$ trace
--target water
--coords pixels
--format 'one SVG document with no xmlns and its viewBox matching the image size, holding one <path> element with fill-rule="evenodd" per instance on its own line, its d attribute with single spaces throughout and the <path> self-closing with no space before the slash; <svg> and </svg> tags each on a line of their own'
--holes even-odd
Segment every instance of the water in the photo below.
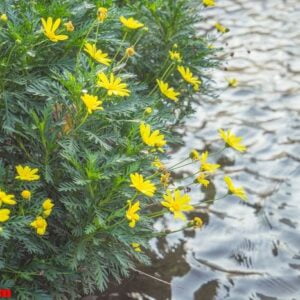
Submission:
<svg viewBox="0 0 300 300">
<path fill-rule="evenodd" d="M 215 299 L 248 300 L 283 300 L 300 299 L 300 226 L 299 222 L 300 208 L 299 200 L 300 192 L 300 27 L 300 0 L 219 0 L 217 8 L 207 9 L 207 26 L 198 30 L 210 30 L 215 21 L 219 21 L 231 29 L 229 33 L 220 38 L 218 44 L 225 47 L 224 51 L 228 56 L 223 69 L 212 74 L 218 85 L 223 91 L 218 99 L 201 100 L 194 118 L 188 121 L 185 128 L 181 130 L 185 143 L 184 147 L 175 150 L 172 156 L 175 162 L 186 157 L 192 147 L 201 150 L 209 146 L 222 147 L 217 138 L 216 128 L 232 128 L 236 134 L 244 136 L 249 151 L 242 155 L 228 149 L 219 158 L 225 170 L 239 184 L 243 185 L 249 195 L 249 203 L 245 204 L 232 197 L 220 200 L 202 209 L 192 213 L 189 217 L 200 215 L 206 224 L 199 230 L 173 234 L 165 238 L 152 241 L 154 256 L 153 265 L 144 271 L 170 283 L 170 285 L 159 282 L 136 273 L 119 288 L 98 299 L 135 299 L 210 300 Z M 191 195 L 195 201 L 224 194 L 223 173 L 214 178 L 214 186 L 205 193 L 198 188 L 192 188 Z M 168 217 L 156 225 L 158 229 L 162 228 L 177 229 L 181 224 Z M 238 88 L 227 88 L 226 78 L 238 78 L 239 82 Z M 192 167 L 179 174 L 186 176 L 196 169 Z"/>
</svg>

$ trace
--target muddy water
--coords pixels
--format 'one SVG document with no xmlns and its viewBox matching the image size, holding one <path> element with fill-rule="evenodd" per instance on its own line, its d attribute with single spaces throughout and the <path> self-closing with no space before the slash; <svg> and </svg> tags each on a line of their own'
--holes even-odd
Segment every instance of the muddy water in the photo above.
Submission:
<svg viewBox="0 0 300 300">
<path fill-rule="evenodd" d="M 154 265 L 144 271 L 170 283 L 170 285 L 136 274 L 117 291 L 100 299 L 165 299 L 182 300 L 197 299 L 201 300 L 220 299 L 240 300 L 247 299 L 281 300 L 300 299 L 300 100 L 300 0 L 219 0 L 217 8 L 207 10 L 207 27 L 198 29 L 210 31 L 215 21 L 219 21 L 231 29 L 229 33 L 219 38 L 217 45 L 223 45 L 227 58 L 227 62 L 220 71 L 214 72 L 213 76 L 220 91 L 220 96 L 209 100 L 200 98 L 195 117 L 187 122 L 186 127 L 181 130 L 185 143 L 184 147 L 174 150 L 172 157 L 175 162 L 187 156 L 191 148 L 201 150 L 208 148 L 216 149 L 221 146 L 216 133 L 217 128 L 231 128 L 236 134 L 244 136 L 248 149 L 246 154 L 241 155 L 229 149 L 216 157 L 223 166 L 223 171 L 216 176 L 213 185 L 206 191 L 197 187 L 192 189 L 191 194 L 195 202 L 202 200 L 221 197 L 225 192 L 223 172 L 229 173 L 236 182 L 244 186 L 249 196 L 249 203 L 243 203 L 232 197 L 221 199 L 192 213 L 189 217 L 200 215 L 205 221 L 204 227 L 200 230 L 175 233 L 163 239 L 152 241 L 154 256 Z M 167 227 L 172 230 L 180 227 L 181 223 L 167 217 L 156 224 L 158 229 Z M 228 88 L 226 78 L 237 78 L 240 84 L 235 88 Z M 196 170 L 195 167 L 188 167 L 178 174 L 185 176 Z"/>
</svg>

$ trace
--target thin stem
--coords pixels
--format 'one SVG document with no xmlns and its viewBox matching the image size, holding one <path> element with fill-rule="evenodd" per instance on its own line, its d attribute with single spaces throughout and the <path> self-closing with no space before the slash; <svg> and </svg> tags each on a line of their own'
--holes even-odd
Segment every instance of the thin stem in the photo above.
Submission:
<svg viewBox="0 0 300 300">
<path fill-rule="evenodd" d="M 126 31 L 121 42 L 116 54 L 115 55 L 113 58 L 113 62 L 115 60 L 121 50 L 123 44 L 127 36 L 128 32 Z"/>
</svg>

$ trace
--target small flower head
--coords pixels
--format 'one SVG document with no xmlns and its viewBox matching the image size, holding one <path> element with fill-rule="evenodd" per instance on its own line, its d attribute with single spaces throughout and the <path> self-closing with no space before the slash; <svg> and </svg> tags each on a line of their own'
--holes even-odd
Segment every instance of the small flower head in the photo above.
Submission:
<svg viewBox="0 0 300 300">
<path fill-rule="evenodd" d="M 162 170 L 166 169 L 165 164 L 161 162 L 157 157 L 152 163 L 151 165 L 160 170 Z"/>
<path fill-rule="evenodd" d="M 43 215 L 45 218 L 49 216 L 51 213 L 54 206 L 54 205 L 53 201 L 49 198 L 45 199 L 42 205 L 43 209 Z"/>
<path fill-rule="evenodd" d="M 66 35 L 58 35 L 55 33 L 56 31 L 59 27 L 61 23 L 61 19 L 60 18 L 55 20 L 54 23 L 52 17 L 48 17 L 46 21 L 43 17 L 41 20 L 42 20 L 43 30 L 46 37 L 53 42 L 63 41 L 64 40 L 68 39 L 68 36 Z"/>
<path fill-rule="evenodd" d="M 123 16 L 120 17 L 120 22 L 126 27 L 130 29 L 138 29 L 144 27 L 144 24 L 143 24 L 131 17 L 127 19 Z"/>
<path fill-rule="evenodd" d="M 217 169 L 221 167 L 220 166 L 219 164 L 215 164 L 209 163 L 207 162 L 208 156 L 208 151 L 205 151 L 205 152 L 201 154 L 201 160 L 200 158 L 201 166 L 200 170 L 212 173 L 216 172 Z"/>
<path fill-rule="evenodd" d="M 36 229 L 36 233 L 39 235 L 44 235 L 46 231 L 47 226 L 47 222 L 43 217 L 39 216 L 32 222 L 31 222 L 30 226 L 31 226 Z"/>
<path fill-rule="evenodd" d="M 169 172 L 165 172 L 165 173 L 161 175 L 160 180 L 160 181 L 165 188 L 167 188 L 168 187 L 170 183 L 170 179 L 171 175 Z"/>
<path fill-rule="evenodd" d="M 181 62 L 182 60 L 181 54 L 179 52 L 175 51 L 169 51 L 169 55 L 170 59 L 174 61 Z"/>
<path fill-rule="evenodd" d="M 6 14 L 1 14 L 0 19 L 1 21 L 6 22 L 8 21 L 8 18 Z"/>
<path fill-rule="evenodd" d="M 194 226 L 196 228 L 201 228 L 203 225 L 203 220 L 199 217 L 194 217 L 192 221 L 191 220 L 192 226 Z"/>
<path fill-rule="evenodd" d="M 230 30 L 231 29 L 227 28 L 221 24 L 220 23 L 216 23 L 214 26 L 217 30 L 218 32 L 222 33 L 226 33 L 230 31 Z"/>
<path fill-rule="evenodd" d="M 237 87 L 239 83 L 237 79 L 236 78 L 232 78 L 227 80 L 228 84 L 228 86 L 233 88 Z"/>
<path fill-rule="evenodd" d="M 31 193 L 32 195 L 31 191 L 27 190 L 23 190 L 21 193 L 22 198 L 26 200 L 29 200 L 31 197 Z"/>
<path fill-rule="evenodd" d="M 203 5 L 208 7 L 211 6 L 211 7 L 215 6 L 215 0 L 202 0 L 203 4 Z"/>
<path fill-rule="evenodd" d="M 207 179 L 205 178 L 207 177 L 204 173 L 200 173 L 196 178 L 196 181 L 200 184 L 206 187 L 209 185 L 210 181 Z"/>
<path fill-rule="evenodd" d="M 121 78 L 117 77 L 116 78 L 112 72 L 109 77 L 104 73 L 102 72 L 98 74 L 98 79 L 97 84 L 98 86 L 106 89 L 109 96 L 113 95 L 122 97 L 129 96 L 130 92 L 127 88 L 127 84 L 123 83 L 122 82 Z"/>
<path fill-rule="evenodd" d="M 73 32 L 74 30 L 75 29 L 73 24 L 72 21 L 68 21 L 70 22 L 64 23 L 64 25 L 65 27 L 68 32 Z"/>
<path fill-rule="evenodd" d="M 87 109 L 89 114 L 90 114 L 94 111 L 99 110 L 103 110 L 102 103 L 103 102 L 99 100 L 97 96 L 90 95 L 88 94 L 84 94 L 81 98 L 85 105 Z"/>
<path fill-rule="evenodd" d="M 10 216 L 10 210 L 8 209 L 0 209 L 0 222 L 7 222 L 5 221 L 9 220 Z"/>
<path fill-rule="evenodd" d="M 228 190 L 229 193 L 234 195 L 242 199 L 243 200 L 247 200 L 247 196 L 245 190 L 244 191 L 243 187 L 236 187 L 233 182 L 232 180 L 229 176 L 225 176 L 224 179 L 225 182 L 227 186 Z"/>
<path fill-rule="evenodd" d="M 126 49 L 125 52 L 126 56 L 131 57 L 135 55 L 136 53 L 134 47 L 130 47 Z"/>
<path fill-rule="evenodd" d="M 133 242 L 132 244 L 131 242 L 131 245 L 135 252 L 142 252 L 141 248 L 139 243 L 137 243 Z"/>
<path fill-rule="evenodd" d="M 15 205 L 17 203 L 15 199 L 15 196 L 12 194 L 8 194 L 3 191 L 0 190 L 0 208 L 3 202 L 4 203 L 8 205 Z"/>
<path fill-rule="evenodd" d="M 103 7 L 99 7 L 97 11 L 97 18 L 99 21 L 99 22 L 103 23 L 107 17 L 108 14 L 108 10 L 107 9 Z"/>
<path fill-rule="evenodd" d="M 151 114 L 153 111 L 154 110 L 150 107 L 146 107 L 144 111 L 145 114 Z"/>
<path fill-rule="evenodd" d="M 238 137 L 231 132 L 231 130 L 223 131 L 225 130 L 221 129 L 219 131 L 219 135 L 224 141 L 227 147 L 230 147 L 240 152 L 243 152 L 247 150 L 246 146 L 242 143 L 242 137 Z"/>
<path fill-rule="evenodd" d="M 149 180 L 144 180 L 143 176 L 137 173 L 135 173 L 130 175 L 131 183 L 132 183 L 130 186 L 135 188 L 137 190 L 146 195 L 146 196 L 153 197 L 154 193 L 155 193 L 156 189 L 155 185 Z"/>
<path fill-rule="evenodd" d="M 20 180 L 27 181 L 35 181 L 40 179 L 40 176 L 37 174 L 39 170 L 36 168 L 32 169 L 28 166 L 24 166 L 18 165 L 16 168 L 17 174 L 18 174 L 15 178 Z"/>
<path fill-rule="evenodd" d="M 168 98 L 176 102 L 178 101 L 178 96 L 180 96 L 180 93 L 175 91 L 174 88 L 170 87 L 169 87 L 168 83 L 165 82 L 161 80 L 157 80 L 158 85 L 161 92 L 164 95 Z"/>
<path fill-rule="evenodd" d="M 178 66 L 177 69 L 178 71 L 181 75 L 184 80 L 192 85 L 197 92 L 199 89 L 200 84 L 201 86 L 201 81 L 198 77 L 193 75 L 193 74 L 188 67 Z"/>
<path fill-rule="evenodd" d="M 151 127 L 149 124 L 141 123 L 140 128 L 140 134 L 142 139 L 145 144 L 151 147 L 155 147 L 159 148 L 163 147 L 166 143 L 163 133 L 162 135 L 159 130 L 156 130 L 151 132 Z"/>
<path fill-rule="evenodd" d="M 103 64 L 107 66 L 109 66 L 111 62 L 111 59 L 108 58 L 108 54 L 103 52 L 99 49 L 97 49 L 95 44 L 87 43 L 85 45 L 84 51 L 88 53 L 91 57 L 99 63 Z"/>
<path fill-rule="evenodd" d="M 193 160 L 199 160 L 200 162 L 200 155 L 198 151 L 194 149 L 190 152 L 189 157 Z"/>
<path fill-rule="evenodd" d="M 130 227 L 133 228 L 136 226 L 136 222 L 139 221 L 140 217 L 137 212 L 140 210 L 140 202 L 138 201 L 132 205 L 131 201 L 129 199 L 128 204 L 129 206 L 126 212 L 126 218 L 130 221 L 129 224 Z"/>
</svg>

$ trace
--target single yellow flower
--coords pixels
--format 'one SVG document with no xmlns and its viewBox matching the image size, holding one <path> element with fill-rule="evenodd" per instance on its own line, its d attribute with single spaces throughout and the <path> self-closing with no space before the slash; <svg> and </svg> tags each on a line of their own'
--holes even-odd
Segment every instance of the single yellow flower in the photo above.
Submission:
<svg viewBox="0 0 300 300">
<path fill-rule="evenodd" d="M 244 191 L 243 187 L 236 187 L 233 182 L 231 178 L 229 176 L 225 176 L 224 179 L 225 182 L 227 186 L 229 193 L 234 195 L 242 199 L 243 200 L 247 200 L 247 196 L 245 190 Z"/>
<path fill-rule="evenodd" d="M 197 228 L 199 228 L 203 226 L 203 222 L 201 218 L 197 217 L 194 217 L 192 221 L 192 225 Z"/>
<path fill-rule="evenodd" d="M 159 80 L 157 78 L 157 82 L 161 92 L 164 95 L 168 98 L 176 102 L 178 101 L 178 96 L 180 96 L 180 93 L 175 91 L 174 88 L 170 87 L 169 87 L 168 83 L 163 82 L 165 81 Z"/>
<path fill-rule="evenodd" d="M 200 184 L 204 185 L 206 187 L 209 185 L 210 181 L 205 178 L 207 177 L 204 173 L 200 173 L 196 178 L 196 181 Z"/>
<path fill-rule="evenodd" d="M 138 252 L 142 252 L 141 248 L 139 243 L 137 243 L 133 242 L 132 244 L 131 242 L 131 245 L 134 250 L 134 251 Z"/>
<path fill-rule="evenodd" d="M 21 196 L 25 199 L 27 200 L 31 198 L 31 191 L 27 190 L 23 190 L 21 193 Z"/>
<path fill-rule="evenodd" d="M 114 95 L 122 97 L 131 95 L 130 94 L 130 92 L 127 88 L 127 84 L 123 83 L 122 84 L 121 78 L 117 77 L 114 76 L 111 72 L 110 77 L 106 76 L 107 75 L 102 72 L 98 74 L 98 80 L 97 85 L 100 87 L 107 89 L 107 94 L 110 96 Z"/>
<path fill-rule="evenodd" d="M 144 113 L 149 114 L 151 114 L 153 111 L 151 107 L 146 107 L 146 110 L 145 108 Z"/>
<path fill-rule="evenodd" d="M 65 40 L 69 39 L 67 35 L 56 35 L 55 31 L 57 30 L 60 25 L 61 21 L 61 19 L 56 19 L 54 23 L 52 17 L 48 17 L 47 20 L 47 21 L 43 18 L 41 19 L 45 36 L 53 42 L 56 42 Z"/>
<path fill-rule="evenodd" d="M 0 208 L 3 202 L 4 203 L 8 205 L 15 205 L 16 203 L 15 196 L 12 194 L 8 194 L 0 190 Z"/>
<path fill-rule="evenodd" d="M 151 133 L 151 127 L 149 124 L 141 123 L 140 126 L 140 134 L 142 139 L 145 144 L 151 147 L 155 147 L 159 148 L 163 147 L 166 143 L 166 142 L 162 133 L 161 135 L 159 130 L 156 130 Z"/>
<path fill-rule="evenodd" d="M 73 32 L 74 30 L 75 29 L 73 24 L 72 21 L 68 21 L 70 22 L 64 23 L 64 25 L 65 27 L 68 32 Z"/>
<path fill-rule="evenodd" d="M 97 19 L 102 23 L 104 22 L 107 17 L 108 13 L 108 10 L 107 9 L 103 7 L 99 7 L 97 11 Z"/>
<path fill-rule="evenodd" d="M 138 201 L 132 205 L 131 201 L 129 199 L 128 204 L 129 206 L 126 212 L 126 218 L 130 221 L 129 226 L 132 228 L 136 226 L 136 222 L 139 221 L 140 217 L 137 212 L 140 210 L 140 202 Z"/>
<path fill-rule="evenodd" d="M 189 157 L 193 160 L 199 160 L 200 162 L 201 157 L 200 159 L 200 155 L 198 151 L 194 149 L 190 152 Z"/>
<path fill-rule="evenodd" d="M 227 146 L 232 148 L 240 152 L 243 152 L 247 150 L 246 146 L 242 144 L 242 137 L 238 137 L 231 132 L 231 130 L 224 131 L 223 129 L 219 129 L 219 135 L 224 141 L 226 145 Z"/>
<path fill-rule="evenodd" d="M 201 169 L 199 170 L 213 173 L 221 166 L 218 164 L 212 164 L 207 162 L 208 156 L 208 151 L 205 151 L 205 152 L 201 154 L 201 160 L 200 158 L 201 165 Z"/>
<path fill-rule="evenodd" d="M 135 55 L 136 53 L 134 47 L 130 47 L 126 49 L 125 52 L 126 56 L 131 57 Z"/>
<path fill-rule="evenodd" d="M 181 62 L 182 58 L 181 59 L 181 54 L 179 52 L 175 51 L 169 51 L 169 55 L 171 60 L 179 62 Z"/>
<path fill-rule="evenodd" d="M 162 174 L 160 178 L 160 181 L 165 188 L 167 188 L 170 183 L 170 179 L 171 175 L 169 172 L 165 172 L 167 173 Z"/>
<path fill-rule="evenodd" d="M 39 235 L 44 235 L 47 227 L 47 221 L 42 217 L 38 216 L 34 221 L 30 223 L 30 226 L 34 227 L 36 229 L 36 233 Z"/>
<path fill-rule="evenodd" d="M 226 33 L 230 31 L 229 28 L 227 28 L 221 24 L 220 23 L 216 23 L 214 26 L 217 30 L 218 32 L 222 33 Z"/>
<path fill-rule="evenodd" d="M 137 173 L 133 173 L 135 174 L 130 174 L 131 183 L 133 183 L 129 186 L 133 187 L 142 193 L 150 197 L 152 197 L 154 194 L 156 190 L 156 188 L 154 184 L 149 180 L 144 180 L 143 176 Z"/>
<path fill-rule="evenodd" d="M 194 208 L 190 203 L 190 196 L 186 194 L 181 195 L 181 194 L 180 190 L 176 190 L 172 192 L 168 189 L 166 193 L 163 197 L 165 201 L 162 201 L 161 204 L 166 207 L 173 213 L 175 218 L 178 218 L 183 220 L 184 221 L 186 220 L 186 216 L 182 213 L 185 211 L 190 211 L 194 209 Z"/>
<path fill-rule="evenodd" d="M 229 87 L 233 87 L 233 88 L 237 87 L 239 83 L 237 79 L 236 78 L 232 78 L 227 80 L 228 81 L 228 85 Z"/>
<path fill-rule="evenodd" d="M 199 86 L 201 85 L 201 81 L 198 77 L 193 75 L 193 74 L 188 67 L 178 66 L 177 69 L 181 75 L 184 80 L 192 85 L 196 91 L 199 90 Z"/>
<path fill-rule="evenodd" d="M 166 168 L 164 163 L 162 163 L 157 157 L 152 163 L 151 165 L 158 169 L 163 170 Z"/>
<path fill-rule="evenodd" d="M 54 205 L 53 201 L 49 198 L 48 198 L 46 199 L 45 199 L 42 205 L 44 212 L 43 210 L 43 214 L 45 218 L 49 216 L 51 213 L 54 206 Z"/>
<path fill-rule="evenodd" d="M 8 209 L 0 209 L 0 222 L 7 222 L 5 221 L 9 220 L 10 216 L 10 210 Z"/>
<path fill-rule="evenodd" d="M 108 58 L 108 54 L 103 52 L 99 49 L 97 49 L 95 44 L 86 43 L 85 46 L 84 51 L 86 52 L 94 59 L 98 62 L 107 66 L 109 66 L 111 62 L 111 59 Z"/>
<path fill-rule="evenodd" d="M 131 17 L 127 19 L 123 16 L 120 17 L 120 22 L 126 27 L 130 29 L 138 29 L 145 26 L 143 25 L 145 24 L 143 24 Z"/>
<path fill-rule="evenodd" d="M 2 14 L 0 17 L 0 20 L 4 22 L 7 22 L 8 20 L 8 18 L 6 14 Z"/>
<path fill-rule="evenodd" d="M 36 174 L 39 170 L 36 168 L 32 169 L 28 166 L 22 167 L 24 166 L 19 165 L 15 167 L 18 174 L 15 178 L 20 180 L 27 181 L 33 181 L 41 179 L 39 178 L 41 177 L 37 174 Z"/>
<path fill-rule="evenodd" d="M 203 4 L 203 5 L 208 7 L 211 6 L 211 7 L 215 6 L 215 0 L 202 0 Z"/>
<path fill-rule="evenodd" d="M 89 114 L 90 114 L 94 111 L 99 110 L 103 110 L 102 103 L 103 102 L 99 100 L 97 96 L 90 95 L 88 94 L 84 94 L 81 98 L 84 103 L 85 104 Z"/>
</svg>

